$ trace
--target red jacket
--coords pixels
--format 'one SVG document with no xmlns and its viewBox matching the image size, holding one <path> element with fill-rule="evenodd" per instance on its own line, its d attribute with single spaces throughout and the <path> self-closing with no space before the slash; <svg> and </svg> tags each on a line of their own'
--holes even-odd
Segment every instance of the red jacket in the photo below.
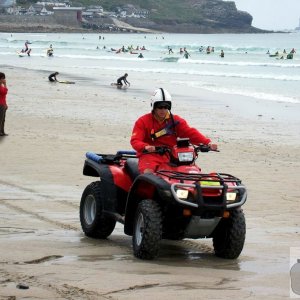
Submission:
<svg viewBox="0 0 300 300">
<path fill-rule="evenodd" d="M 192 144 L 209 144 L 211 140 L 200 133 L 197 129 L 190 127 L 184 119 L 177 115 L 172 115 L 174 122 L 172 120 L 171 114 L 161 123 L 156 119 L 152 113 L 148 113 L 137 120 L 132 131 L 131 142 L 132 147 L 137 151 L 138 157 L 147 145 L 159 146 L 166 145 L 171 147 L 176 145 L 176 139 L 180 137 L 181 138 L 189 138 Z M 161 134 L 165 133 L 159 130 L 166 128 L 167 134 L 157 137 Z M 155 138 L 154 134 L 157 133 Z"/>
<path fill-rule="evenodd" d="M 8 90 L 7 88 L 1 85 L 0 86 L 0 105 L 3 106 L 7 106 L 6 101 L 6 97 Z"/>
</svg>

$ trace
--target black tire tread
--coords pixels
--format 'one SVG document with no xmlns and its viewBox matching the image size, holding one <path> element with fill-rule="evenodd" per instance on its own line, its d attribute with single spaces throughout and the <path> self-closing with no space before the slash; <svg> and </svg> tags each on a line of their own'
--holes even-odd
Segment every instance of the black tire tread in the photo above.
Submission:
<svg viewBox="0 0 300 300">
<path fill-rule="evenodd" d="M 83 232 L 88 236 L 93 238 L 104 239 L 108 237 L 113 231 L 115 227 L 116 221 L 108 216 L 104 216 L 102 212 L 104 199 L 102 184 L 99 180 L 95 182 L 93 182 L 87 186 L 82 195 L 80 206 L 80 219 Z M 89 194 L 93 194 L 96 200 L 96 214 L 94 222 L 89 226 L 86 223 L 84 219 L 84 204 L 86 198 Z"/>
<path fill-rule="evenodd" d="M 136 245 L 135 240 L 135 228 L 134 230 L 133 239 L 133 243 L 134 255 L 141 259 L 147 259 L 149 260 L 157 257 L 159 251 L 160 245 L 160 241 L 162 237 L 162 216 L 161 209 L 158 203 L 152 200 L 143 200 L 139 203 L 136 215 L 136 219 L 139 213 L 142 213 L 144 218 L 144 229 L 143 238 L 140 246 Z"/>
<path fill-rule="evenodd" d="M 230 212 L 230 217 L 227 219 L 222 219 L 215 230 L 213 237 L 213 244 L 216 256 L 228 259 L 235 259 L 239 256 L 242 251 L 244 245 L 246 232 L 246 224 L 244 214 L 241 208 Z"/>
</svg>

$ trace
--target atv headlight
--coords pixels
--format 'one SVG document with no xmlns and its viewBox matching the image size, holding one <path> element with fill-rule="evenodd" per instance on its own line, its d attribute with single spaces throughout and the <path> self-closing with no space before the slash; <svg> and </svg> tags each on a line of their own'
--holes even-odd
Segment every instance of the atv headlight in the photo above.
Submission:
<svg viewBox="0 0 300 300">
<path fill-rule="evenodd" d="M 176 192 L 177 197 L 180 199 L 187 199 L 188 197 L 188 192 L 189 194 L 188 190 L 186 190 L 178 189 Z"/>
<path fill-rule="evenodd" d="M 194 153 L 192 152 L 179 152 L 178 154 L 178 158 L 180 162 L 192 162 L 194 159 Z"/>
<path fill-rule="evenodd" d="M 235 192 L 227 192 L 226 195 L 226 200 L 230 202 L 232 202 L 236 200 L 237 193 Z"/>
</svg>

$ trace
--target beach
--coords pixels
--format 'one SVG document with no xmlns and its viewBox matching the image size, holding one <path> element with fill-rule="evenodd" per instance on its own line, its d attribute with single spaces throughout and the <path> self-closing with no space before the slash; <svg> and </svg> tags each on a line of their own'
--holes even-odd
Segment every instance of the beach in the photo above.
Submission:
<svg viewBox="0 0 300 300">
<path fill-rule="evenodd" d="M 86 185 L 98 179 L 82 176 L 82 170 L 86 152 L 109 153 L 131 149 L 129 141 L 133 125 L 138 116 L 150 110 L 150 96 L 155 86 L 167 84 L 168 78 L 151 79 L 150 75 L 142 79 L 132 71 L 129 78 L 132 83 L 130 88 L 120 90 L 109 86 L 110 74 L 104 71 L 99 74 L 100 85 L 83 77 L 61 78 L 77 81 L 73 85 L 47 82 L 48 71 L 1 65 L 1 71 L 6 73 L 8 87 L 6 129 L 9 136 L 0 139 L 0 231 L 0 299 L 141 299 L 240 299 L 244 298 L 263 299 L 287 299 L 290 295 L 290 250 L 300 248 L 299 231 L 299 217 L 300 213 L 298 176 L 300 167 L 300 136 L 299 103 L 261 102 L 254 98 L 220 94 L 201 89 L 195 102 L 195 90 L 176 86 L 170 91 L 174 99 L 173 112 L 187 119 L 189 123 L 218 143 L 220 152 L 201 154 L 198 161 L 204 172 L 215 171 L 229 173 L 239 177 L 248 188 L 248 200 L 243 207 L 246 218 L 247 234 L 243 251 L 237 260 L 224 260 L 214 256 L 211 240 L 163 241 L 160 255 L 155 261 L 142 261 L 135 258 L 132 253 L 131 238 L 123 233 L 123 226 L 119 224 L 107 240 L 95 240 L 85 237 L 81 229 L 79 218 L 79 206 L 81 195 Z M 17 288 L 17 284 L 22 284 L 29 289 Z"/>
</svg>

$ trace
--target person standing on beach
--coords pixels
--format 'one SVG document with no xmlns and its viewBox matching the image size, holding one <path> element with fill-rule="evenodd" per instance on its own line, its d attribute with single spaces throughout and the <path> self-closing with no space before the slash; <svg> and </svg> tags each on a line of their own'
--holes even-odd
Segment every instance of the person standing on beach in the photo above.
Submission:
<svg viewBox="0 0 300 300">
<path fill-rule="evenodd" d="M 59 72 L 55 72 L 55 73 L 50 74 L 48 78 L 50 82 L 53 82 L 58 81 L 56 77 L 58 74 L 59 76 Z"/>
<path fill-rule="evenodd" d="M 0 72 L 0 136 L 5 136 L 9 135 L 5 133 L 4 129 L 6 113 L 8 107 L 6 101 L 6 97 L 8 90 L 6 84 L 6 78 L 4 73 Z"/>
<path fill-rule="evenodd" d="M 177 137 L 181 137 L 190 138 L 192 144 L 198 145 L 201 144 L 210 145 L 212 150 L 217 150 L 217 145 L 211 143 L 211 140 L 205 136 L 196 129 L 189 126 L 185 120 L 179 116 L 171 114 L 172 100 L 171 96 L 167 90 L 162 88 L 160 88 L 155 90 L 151 98 L 151 105 L 152 109 L 151 113 L 146 114 L 142 116 L 136 121 L 132 131 L 131 142 L 133 149 L 137 151 L 137 155 L 139 159 L 138 166 L 141 173 L 153 173 L 161 163 L 167 162 L 170 159 L 155 152 L 156 148 L 154 147 L 163 145 L 171 147 L 176 146 Z"/>
<path fill-rule="evenodd" d="M 121 86 L 123 85 L 122 81 L 123 81 L 125 85 L 130 85 L 130 84 L 127 80 L 128 75 L 126 72 L 123 77 L 122 75 L 121 77 L 117 79 L 117 85 Z"/>
</svg>

